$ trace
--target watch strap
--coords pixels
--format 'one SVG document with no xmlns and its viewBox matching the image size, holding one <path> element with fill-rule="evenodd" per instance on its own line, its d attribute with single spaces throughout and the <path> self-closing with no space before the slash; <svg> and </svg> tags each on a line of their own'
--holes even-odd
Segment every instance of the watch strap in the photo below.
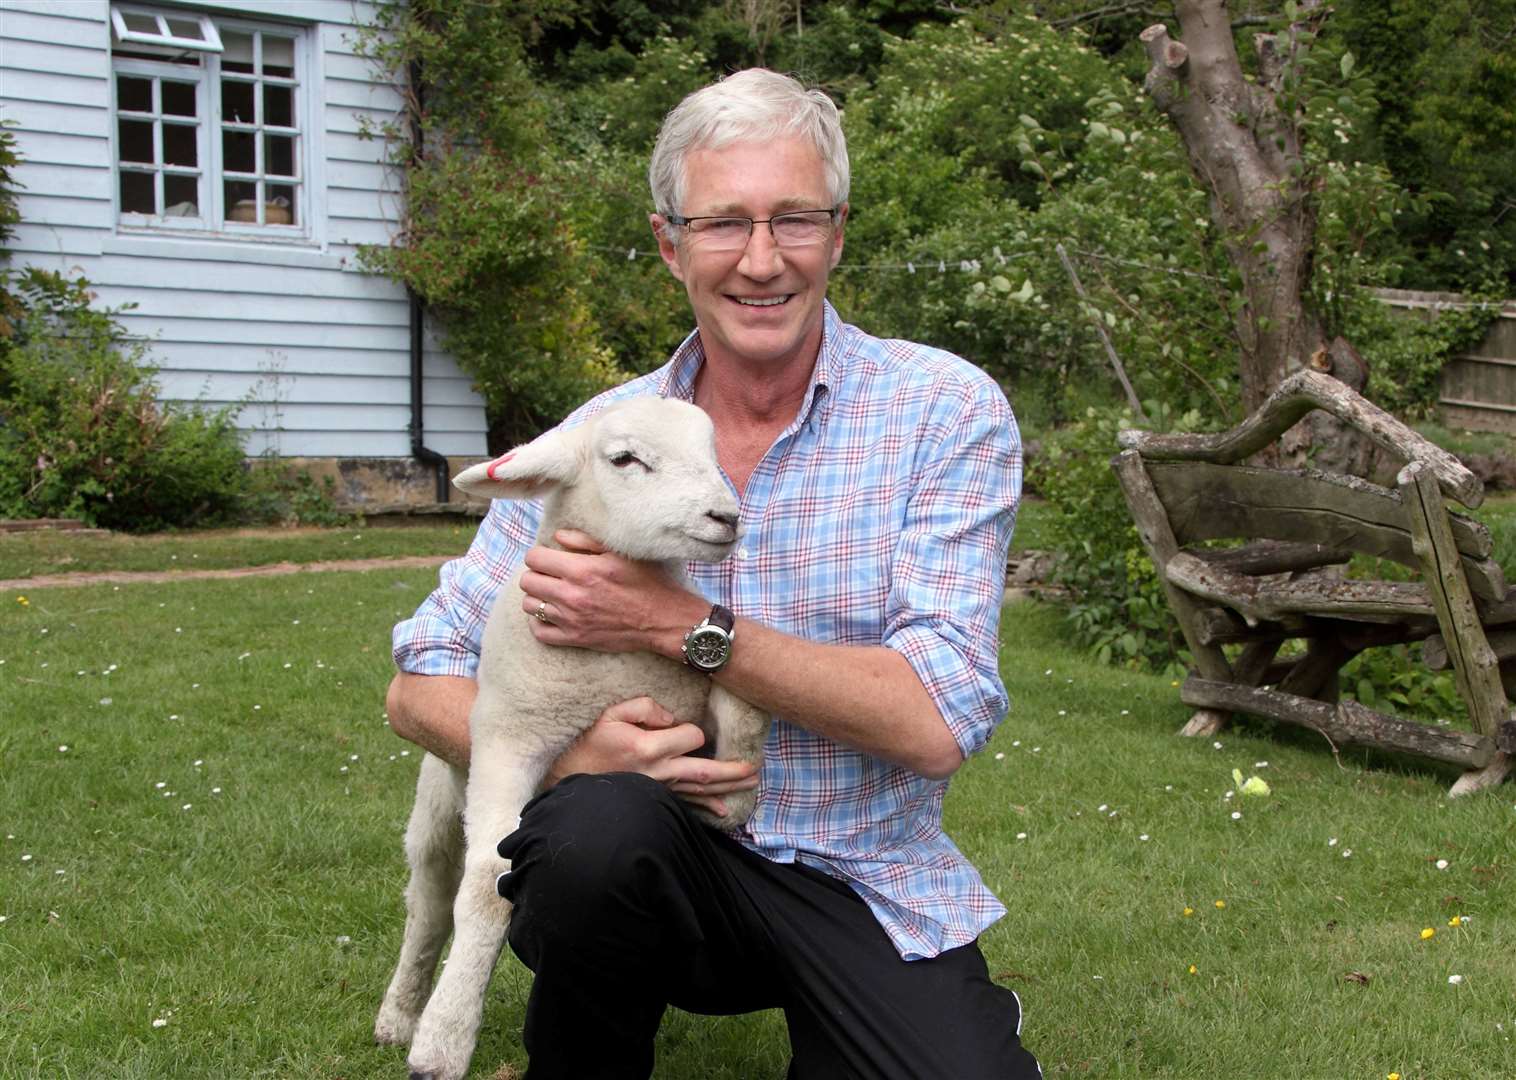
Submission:
<svg viewBox="0 0 1516 1080">
<path fill-rule="evenodd" d="M 735 615 L 731 610 L 719 604 L 713 604 L 712 608 L 705 621 L 707 623 L 718 627 L 725 631 L 729 636 L 733 634 L 735 623 Z"/>
</svg>

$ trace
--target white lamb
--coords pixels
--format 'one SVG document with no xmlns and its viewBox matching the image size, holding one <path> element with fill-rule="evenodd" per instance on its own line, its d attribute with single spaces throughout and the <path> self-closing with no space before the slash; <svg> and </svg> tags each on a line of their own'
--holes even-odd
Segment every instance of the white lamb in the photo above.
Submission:
<svg viewBox="0 0 1516 1080">
<path fill-rule="evenodd" d="M 686 666 L 653 654 L 611 654 L 541 645 L 530 631 L 518 578 L 502 589 L 486 624 L 478 673 L 478 696 L 470 715 L 472 758 L 467 774 L 430 755 L 424 757 L 405 843 L 411 877 L 406 893 L 407 920 L 400 959 L 377 1018 L 374 1037 L 383 1044 L 410 1044 L 410 1075 L 448 1080 L 464 1077 L 476 1044 L 486 989 L 505 938 L 511 906 L 496 893 L 496 878 L 510 867 L 495 848 L 518 824 L 520 813 L 552 763 L 610 704 L 649 695 L 681 721 L 700 724 L 716 757 L 760 762 L 770 717 Z M 739 507 L 716 463 L 713 427 L 703 410 L 676 400 L 643 397 L 614 406 L 579 427 L 549 433 L 496 461 L 466 469 L 453 482 L 468 493 L 511 499 L 545 497 L 538 538 L 549 544 L 558 528 L 579 528 L 624 557 L 661 563 L 683 581 L 685 561 L 721 561 L 737 541 Z M 712 825 L 729 828 L 751 815 L 754 793 L 723 797 L 730 813 Z M 451 930 L 457 930 L 444 972 L 432 992 L 433 972 Z"/>
</svg>

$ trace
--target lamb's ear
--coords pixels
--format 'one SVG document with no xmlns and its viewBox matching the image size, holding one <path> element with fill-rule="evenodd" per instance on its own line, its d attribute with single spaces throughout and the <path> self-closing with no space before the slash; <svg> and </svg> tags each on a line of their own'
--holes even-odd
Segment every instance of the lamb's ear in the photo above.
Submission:
<svg viewBox="0 0 1516 1080">
<path fill-rule="evenodd" d="M 472 466 L 453 478 L 454 485 L 467 493 L 491 499 L 527 499 L 541 496 L 553 485 L 569 480 L 578 473 L 583 464 L 587 446 L 582 427 L 567 431 L 555 429 L 493 461 Z"/>
</svg>

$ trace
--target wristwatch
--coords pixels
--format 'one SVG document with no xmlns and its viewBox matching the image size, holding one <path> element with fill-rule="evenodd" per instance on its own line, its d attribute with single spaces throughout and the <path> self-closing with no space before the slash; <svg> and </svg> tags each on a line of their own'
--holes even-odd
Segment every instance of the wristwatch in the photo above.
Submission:
<svg viewBox="0 0 1516 1080">
<path fill-rule="evenodd" d="M 735 617 L 733 612 L 717 603 L 705 619 L 687 632 L 682 646 L 685 662 L 698 671 L 711 675 L 723 668 L 730 658 L 734 636 Z"/>
</svg>

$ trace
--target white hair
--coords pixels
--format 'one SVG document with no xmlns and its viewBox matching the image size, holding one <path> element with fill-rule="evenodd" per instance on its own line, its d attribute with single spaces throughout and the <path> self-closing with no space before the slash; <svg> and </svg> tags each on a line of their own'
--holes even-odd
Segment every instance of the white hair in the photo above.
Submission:
<svg viewBox="0 0 1516 1080">
<path fill-rule="evenodd" d="M 799 136 L 810 140 L 822 159 L 831 207 L 847 201 L 850 181 L 848 153 L 837 106 L 822 90 L 807 89 L 795 78 L 765 69 L 755 68 L 737 72 L 689 95 L 667 115 L 661 127 L 650 162 L 649 181 L 656 210 L 664 215 L 681 213 L 686 186 L 685 162 L 691 150 L 716 149 L 737 141 Z"/>
</svg>

